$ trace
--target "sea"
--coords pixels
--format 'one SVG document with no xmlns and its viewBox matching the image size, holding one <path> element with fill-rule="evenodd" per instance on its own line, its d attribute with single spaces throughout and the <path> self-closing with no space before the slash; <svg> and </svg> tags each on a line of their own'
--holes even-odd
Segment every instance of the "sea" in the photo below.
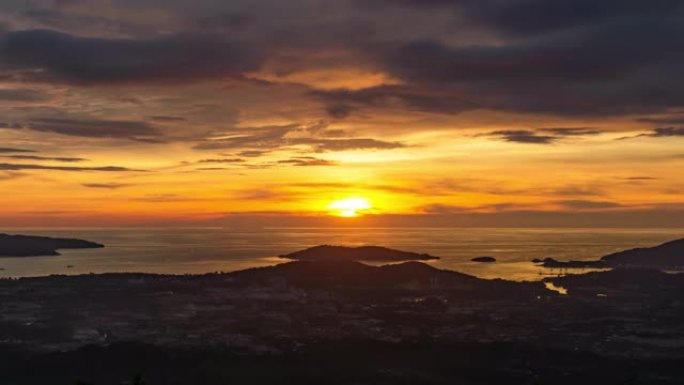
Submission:
<svg viewBox="0 0 684 385">
<path fill-rule="evenodd" d="M 441 258 L 428 263 L 438 268 L 454 270 L 489 279 L 500 278 L 514 280 L 538 280 L 547 276 L 567 273 L 556 269 L 547 269 L 532 264 L 531 259 L 551 257 L 562 260 L 591 260 L 613 252 L 636 247 L 648 247 L 684 237 L 684 229 L 499 228 L 273 228 L 249 229 L 212 227 L 208 228 L 66 228 L 40 229 L 36 228 L 0 229 L 0 233 L 23 234 L 84 239 L 105 244 L 103 249 L 61 250 L 59 256 L 0 258 L 0 277 L 9 278 L 62 275 L 132 272 L 167 274 L 199 274 L 213 272 L 227 272 L 288 262 L 278 256 L 316 245 L 342 245 L 349 246 L 376 245 L 434 255 Z M 472 257 L 491 256 L 498 260 L 494 263 L 471 262 Z"/>
</svg>

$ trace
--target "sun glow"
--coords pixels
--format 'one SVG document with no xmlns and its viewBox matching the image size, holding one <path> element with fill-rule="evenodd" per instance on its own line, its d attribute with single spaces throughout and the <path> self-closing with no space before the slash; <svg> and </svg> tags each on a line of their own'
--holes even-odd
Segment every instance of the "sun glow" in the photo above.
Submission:
<svg viewBox="0 0 684 385">
<path fill-rule="evenodd" d="M 345 217 L 355 217 L 360 215 L 372 207 L 371 203 L 368 199 L 359 197 L 353 197 L 351 198 L 343 199 L 331 203 L 328 208 L 333 211 L 333 214 L 338 216 Z"/>
</svg>

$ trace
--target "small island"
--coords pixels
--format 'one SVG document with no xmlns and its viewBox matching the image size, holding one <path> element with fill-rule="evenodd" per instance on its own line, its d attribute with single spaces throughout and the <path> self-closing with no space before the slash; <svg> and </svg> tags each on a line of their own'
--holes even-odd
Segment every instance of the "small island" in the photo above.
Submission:
<svg viewBox="0 0 684 385">
<path fill-rule="evenodd" d="M 482 256 L 480 257 L 476 257 L 471 259 L 472 262 L 487 263 L 493 263 L 497 261 L 496 258 L 489 256 Z"/>
<path fill-rule="evenodd" d="M 327 245 L 320 245 L 284 255 L 279 256 L 280 258 L 293 260 L 306 261 L 353 261 L 386 262 L 419 261 L 435 260 L 440 258 L 431 255 L 397 250 L 378 246 L 373 246 L 351 247 Z"/>
<path fill-rule="evenodd" d="M 60 255 L 57 250 L 62 249 L 74 249 L 103 248 L 104 245 L 97 243 L 79 239 L 57 238 L 37 236 L 0 234 L 0 257 L 21 257 L 44 256 L 53 256 Z"/>
</svg>

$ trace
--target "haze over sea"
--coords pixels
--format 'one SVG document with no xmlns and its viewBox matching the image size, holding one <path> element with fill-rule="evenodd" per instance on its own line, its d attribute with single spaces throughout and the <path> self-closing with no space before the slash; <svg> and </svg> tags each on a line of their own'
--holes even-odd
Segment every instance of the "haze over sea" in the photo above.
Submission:
<svg viewBox="0 0 684 385">
<path fill-rule="evenodd" d="M 60 256 L 12 258 L 0 258 L 0 277 L 11 277 L 120 272 L 135 272 L 177 274 L 196 274 L 220 271 L 228 272 L 247 268 L 271 265 L 284 262 L 278 255 L 321 244 L 333 244 L 350 246 L 379 245 L 410 251 L 423 252 L 438 256 L 440 260 L 430 263 L 439 268 L 455 270 L 487 278 L 500 278 L 520 280 L 536 280 L 556 272 L 534 266 L 530 259 L 547 257 L 584 260 L 596 258 L 612 252 L 635 247 L 652 246 L 684 236 L 683 229 L 573 229 L 563 228 L 547 229 L 447 228 L 277 228 L 255 229 L 219 228 L 81 228 L 35 229 L 1 229 L 7 233 L 79 238 L 106 244 L 105 249 L 62 250 Z M 471 262 L 471 257 L 492 256 L 497 258 L 498 263 L 486 264 Z"/>
</svg>

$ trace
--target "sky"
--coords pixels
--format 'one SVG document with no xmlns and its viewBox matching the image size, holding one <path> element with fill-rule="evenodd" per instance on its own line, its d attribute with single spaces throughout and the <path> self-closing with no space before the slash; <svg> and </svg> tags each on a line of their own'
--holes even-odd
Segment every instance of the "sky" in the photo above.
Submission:
<svg viewBox="0 0 684 385">
<path fill-rule="evenodd" d="M 130 226 L 163 225 L 282 226 L 517 226 L 684 227 L 684 2 L 675 0 L 231 0 L 2 0 L 0 12 L 0 226 Z"/>
</svg>

